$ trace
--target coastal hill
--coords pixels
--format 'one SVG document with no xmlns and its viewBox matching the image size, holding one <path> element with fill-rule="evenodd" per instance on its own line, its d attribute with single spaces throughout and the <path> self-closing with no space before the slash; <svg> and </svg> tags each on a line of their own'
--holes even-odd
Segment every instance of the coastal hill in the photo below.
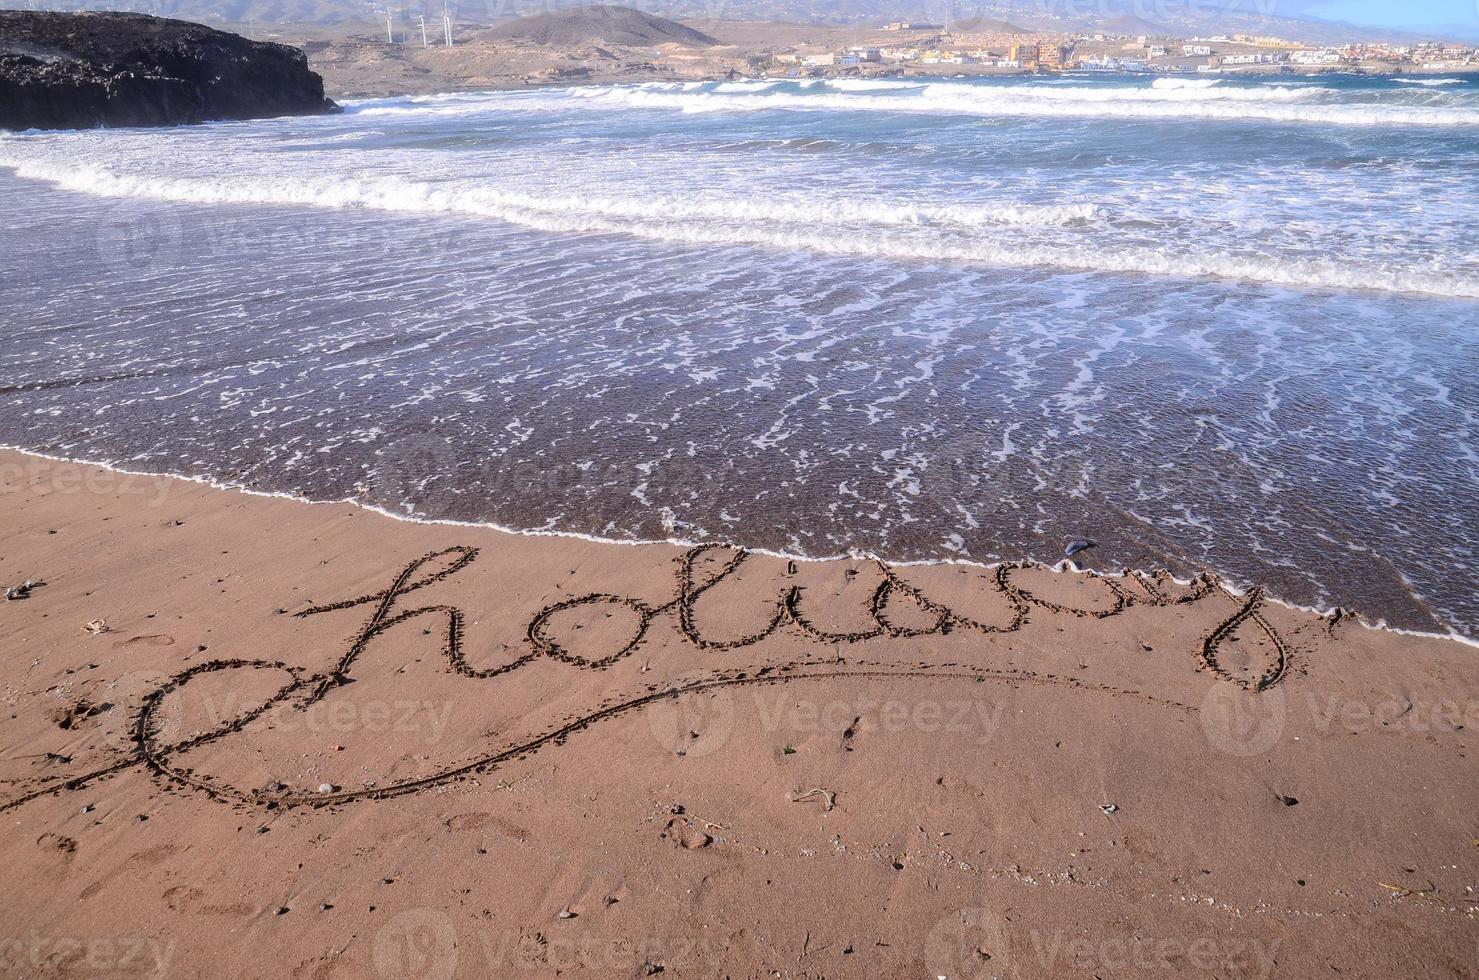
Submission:
<svg viewBox="0 0 1479 980">
<path fill-rule="evenodd" d="M 714 38 L 680 23 L 632 8 L 612 5 L 592 5 L 522 18 L 492 29 L 483 36 L 490 40 L 516 40 L 563 48 L 599 43 L 626 46 L 637 46 L 673 43 L 696 47 L 707 47 L 719 44 Z"/>
<path fill-rule="evenodd" d="M 424 41 L 418 21 L 402 17 L 392 23 L 395 41 L 388 44 L 385 21 L 368 30 L 347 26 L 334 30 L 299 29 L 263 32 L 269 37 L 301 45 L 336 96 L 351 98 L 582 83 L 617 84 L 657 80 L 689 80 L 755 73 L 763 68 L 767 55 L 731 39 L 720 40 L 691 27 L 629 8 L 605 5 L 570 9 L 516 20 L 490 29 L 475 29 L 454 25 L 454 45 L 445 44 L 442 25 L 431 22 Z"/>
<path fill-rule="evenodd" d="M 1157 23 L 1135 15 L 1125 15 L 1105 22 L 1103 29 L 1108 32 L 1130 36 L 1144 35 L 1150 37 L 1174 37 L 1176 32 L 1165 25 Z"/>
<path fill-rule="evenodd" d="M 1397 42 L 1453 37 L 1479 39 L 1479 28 L 1471 18 L 1446 30 L 1402 30 L 1345 24 L 1317 18 L 1318 0 L 1241 0 L 1219 3 L 1147 3 L 1143 0 L 1098 0 L 1094 3 L 1046 3 L 1042 0 L 958 0 L 949 7 L 951 24 L 975 17 L 1004 21 L 1031 33 L 1119 32 L 1115 22 L 1154 16 L 1156 22 L 1133 25 L 1129 33 L 1183 38 L 1238 33 L 1270 35 L 1316 44 L 1385 40 Z M 858 29 L 899 20 L 942 22 L 948 8 L 939 0 L 729 0 L 717 5 L 705 0 L 625 0 L 629 5 L 648 10 L 715 35 L 718 22 L 771 23 L 801 22 Z M 421 15 L 433 28 L 440 24 L 444 5 L 436 0 L 395 0 L 389 4 L 369 0 L 170 0 L 149 5 L 171 16 L 236 29 L 255 37 L 264 25 L 354 25 L 384 38 L 387 7 L 397 22 L 416 25 Z M 477 30 L 492 26 L 534 6 L 491 0 L 462 0 L 448 5 L 456 27 Z M 26 0 L 26 7 L 77 7 L 76 0 Z M 566 8 L 579 0 L 545 0 L 541 9 Z M 118 6 L 146 6 L 133 0 Z M 9 0 L 10 6 L 22 6 L 19 0 Z"/>
<path fill-rule="evenodd" d="M 194 23 L 129 13 L 73 13 L 0 11 L 0 129 L 178 125 L 216 120 L 324 113 L 337 107 L 325 97 L 322 77 L 310 70 L 303 51 L 285 45 L 251 40 Z"/>
<path fill-rule="evenodd" d="M 1004 20 L 981 17 L 975 17 L 954 21 L 951 26 L 954 31 L 962 33 L 986 33 L 1008 35 L 1025 35 L 1033 32 Z"/>
</svg>

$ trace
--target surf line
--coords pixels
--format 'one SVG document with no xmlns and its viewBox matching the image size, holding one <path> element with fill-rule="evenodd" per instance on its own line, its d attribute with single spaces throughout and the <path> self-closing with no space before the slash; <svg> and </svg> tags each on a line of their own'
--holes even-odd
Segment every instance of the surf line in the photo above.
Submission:
<svg viewBox="0 0 1479 980">
<path fill-rule="evenodd" d="M 426 554 L 406 564 L 386 589 L 296 612 L 300 619 L 369 605 L 372 613 L 331 670 L 317 674 L 276 659 L 222 659 L 198 663 L 168 678 L 145 696 L 133 722 L 129 755 L 94 771 L 49 782 L 0 805 L 2 813 L 47 795 L 76 790 L 140 766 L 167 785 L 197 791 L 216 801 L 275 810 L 325 806 L 407 795 L 486 771 L 552 744 L 561 744 L 574 733 L 656 702 L 720 688 L 854 677 L 949 678 L 1017 683 L 1064 684 L 1107 694 L 1130 696 L 1187 712 L 1195 709 L 1141 692 L 1012 669 L 920 664 L 909 668 L 840 658 L 715 671 L 708 676 L 650 687 L 640 695 L 603 706 L 525 742 L 422 777 L 379 787 L 319 793 L 239 788 L 206 778 L 172 761 L 179 755 L 237 733 L 280 704 L 304 711 L 351 682 L 351 669 L 376 640 L 403 623 L 427 617 L 441 621 L 444 657 L 453 671 L 471 679 L 488 679 L 518 670 L 543 656 L 584 670 L 604 670 L 638 649 L 657 617 L 672 614 L 683 640 L 702 651 L 728 651 L 757 645 L 789 626 L 806 639 L 833 647 L 870 640 L 946 635 L 958 630 L 1002 635 L 1023 629 L 1032 608 L 1096 620 L 1119 615 L 1132 605 L 1167 606 L 1190 604 L 1217 593 L 1234 600 L 1237 608 L 1203 637 L 1195 654 L 1202 670 L 1256 695 L 1282 682 L 1289 666 L 1290 649 L 1260 611 L 1265 594 L 1256 588 L 1239 597 L 1225 590 L 1211 573 L 1202 573 L 1178 594 L 1170 594 L 1161 578 L 1137 572 L 1124 577 L 1136 590 L 1105 576 L 1088 573 L 1107 589 L 1108 605 L 1098 609 L 1075 608 L 1040 597 L 1012 581 L 1011 572 L 1033 566 L 1008 562 L 996 567 L 990 585 L 1012 612 L 1004 624 L 985 623 L 930 598 L 880 560 L 873 560 L 880 577 L 865 610 L 871 626 L 837 633 L 818 627 L 805 613 L 802 587 L 791 584 L 775 598 L 771 617 L 763 628 L 745 637 L 717 640 L 704 636 L 694 611 L 700 597 L 737 573 L 751 555 L 744 549 L 710 543 L 694 547 L 678 558 L 676 596 L 661 606 L 610 593 L 591 593 L 547 605 L 530 620 L 524 634 L 530 650 L 510 662 L 486 668 L 471 667 L 464 655 L 464 613 L 456 606 L 438 603 L 402 609 L 405 597 L 454 576 L 477 561 L 480 549 L 459 545 Z M 208 731 L 174 743 L 163 742 L 159 710 L 165 699 L 199 678 L 231 669 L 282 672 L 287 682 L 261 704 Z M 636 615 L 636 629 L 621 647 L 603 656 L 586 656 L 568 649 L 550 635 L 551 619 L 566 610 L 602 605 L 626 608 Z M 1247 621 L 1256 625 L 1271 641 L 1276 657 L 1263 674 L 1252 680 L 1229 673 L 1218 663 L 1218 648 Z M 902 598 L 930 616 L 925 626 L 903 626 L 889 619 L 889 604 Z M 715 571 L 700 572 L 700 560 L 727 552 Z"/>
</svg>

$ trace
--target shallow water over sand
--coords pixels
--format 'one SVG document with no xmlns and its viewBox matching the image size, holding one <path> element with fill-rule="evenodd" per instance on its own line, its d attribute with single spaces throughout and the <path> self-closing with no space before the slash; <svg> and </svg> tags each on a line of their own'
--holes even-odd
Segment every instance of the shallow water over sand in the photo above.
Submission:
<svg viewBox="0 0 1479 980">
<path fill-rule="evenodd" d="M 318 498 L 356 496 L 399 512 L 622 538 L 719 539 L 817 557 L 857 549 L 899 560 L 1059 556 L 1066 541 L 1088 535 L 1101 545 L 1083 556 L 1106 566 L 1214 567 L 1299 602 L 1349 605 L 1402 626 L 1479 633 L 1473 562 L 1479 541 L 1479 380 L 1478 89 L 1294 81 L 1216 86 L 1085 79 L 1008 85 L 654 86 L 361 103 L 342 117 L 143 131 L 0 137 L 0 179 L 17 233 L 0 242 L 8 342 L 0 358 L 0 442 L 136 468 L 203 475 Z"/>
</svg>

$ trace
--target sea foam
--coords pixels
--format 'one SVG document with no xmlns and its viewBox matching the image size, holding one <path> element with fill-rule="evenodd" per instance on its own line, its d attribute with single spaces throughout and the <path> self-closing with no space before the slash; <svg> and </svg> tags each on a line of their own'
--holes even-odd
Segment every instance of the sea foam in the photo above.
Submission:
<svg viewBox="0 0 1479 980">
<path fill-rule="evenodd" d="M 1056 268 L 1081 271 L 1195 278 L 1214 277 L 1304 288 L 1366 290 L 1479 299 L 1479 280 L 1466 274 L 1357 264 L 1319 257 L 1294 258 L 1117 245 L 1106 239 L 1055 242 L 1015 239 L 1005 234 L 974 234 L 991 226 L 1066 225 L 1091 222 L 1102 214 L 1095 204 L 1040 206 L 1004 204 L 947 208 L 832 200 L 799 204 L 744 200 L 702 200 L 565 195 L 543 196 L 488 187 L 458 187 L 393 178 L 283 177 L 271 180 L 204 179 L 116 174 L 104 168 L 16 162 L 0 153 L 0 165 L 13 166 L 18 176 L 45 181 L 65 190 L 107 197 L 139 198 L 190 204 L 243 204 L 375 209 L 388 212 L 457 214 L 491 218 L 546 233 L 608 233 L 686 244 L 743 244 L 842 256 L 980 264 L 1003 268 Z"/>
</svg>

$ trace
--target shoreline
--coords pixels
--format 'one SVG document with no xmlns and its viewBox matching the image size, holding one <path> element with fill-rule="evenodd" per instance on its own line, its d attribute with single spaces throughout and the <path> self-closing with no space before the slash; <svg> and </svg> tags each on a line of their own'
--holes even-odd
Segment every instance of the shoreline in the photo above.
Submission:
<svg viewBox="0 0 1479 980">
<path fill-rule="evenodd" d="M 1370 971 L 1462 976 L 1479 930 L 1479 847 L 1470 846 L 1479 688 L 1469 647 L 1350 627 L 1196 580 L 1114 579 L 1027 566 L 890 568 L 860 561 L 800 564 L 721 548 L 614 545 L 400 521 L 341 503 L 306 503 L 57 461 L 0 452 L 0 579 L 34 581 L 27 597 L 0 605 L 0 808 L 9 829 L 0 842 L 14 884 L 0 900 L 7 974 L 320 977 L 801 974 L 843 977 L 1202 973 L 1261 978 Z M 1148 942 L 1152 960 L 1125 959 Z"/>
<path fill-rule="evenodd" d="M 481 92 L 512 92 L 556 88 L 597 88 L 655 83 L 688 84 L 736 82 L 792 82 L 845 80 L 943 82 L 960 79 L 1046 79 L 1113 78 L 1198 79 L 1249 78 L 1263 81 L 1280 78 L 1307 80 L 1324 78 L 1377 79 L 1383 80 L 1452 78 L 1458 81 L 1479 80 L 1479 69 L 1401 69 L 1392 71 L 1296 69 L 1289 72 L 1258 66 L 1201 71 L 1099 71 L 1083 69 L 1052 73 L 962 65 L 947 71 L 905 70 L 856 73 L 827 72 L 794 77 L 770 74 L 730 76 L 720 72 L 678 76 L 671 72 L 627 73 L 597 78 L 545 78 L 533 80 L 514 79 L 453 85 L 444 89 L 411 88 L 370 91 L 335 89 L 329 94 L 337 102 L 359 102 L 375 100 L 473 94 Z"/>
<path fill-rule="evenodd" d="M 570 531 L 511 527 L 491 521 L 463 521 L 401 513 L 351 497 L 325 501 L 283 491 L 263 491 L 207 476 L 132 469 L 110 462 L 53 455 L 17 446 L 0 444 L 0 474 L 5 471 L 4 453 L 55 463 L 95 467 L 122 475 L 172 480 L 204 486 L 214 490 L 311 505 L 343 504 L 402 523 L 432 527 L 480 529 L 518 537 L 567 539 L 596 545 L 630 547 L 670 546 L 683 549 L 719 545 L 770 558 L 812 564 L 824 564 L 842 561 L 876 561 L 900 568 L 964 567 L 990 572 L 1002 566 L 1023 563 L 1056 573 L 1080 571 L 1097 576 L 1120 579 L 1163 572 L 1167 570 L 1124 568 L 1117 572 L 1079 567 L 1068 557 L 1048 562 L 1030 555 L 1014 558 L 982 559 L 950 557 L 898 561 L 862 550 L 825 556 L 811 556 L 758 547 L 732 540 L 648 539 L 612 538 Z M 1450 641 L 1479 650 L 1479 636 L 1469 637 L 1451 629 L 1446 633 L 1390 626 L 1383 618 L 1373 622 L 1360 613 L 1338 605 L 1327 607 L 1306 605 L 1268 593 L 1265 599 L 1285 608 L 1327 619 L 1339 613 L 1342 620 L 1353 621 L 1370 631 L 1427 640 Z M 1264 586 L 1230 576 L 1218 569 L 1206 568 L 1198 572 L 1211 576 L 1225 589 L 1239 598 Z M 1167 574 L 1179 585 L 1186 586 L 1194 580 Z"/>
</svg>

